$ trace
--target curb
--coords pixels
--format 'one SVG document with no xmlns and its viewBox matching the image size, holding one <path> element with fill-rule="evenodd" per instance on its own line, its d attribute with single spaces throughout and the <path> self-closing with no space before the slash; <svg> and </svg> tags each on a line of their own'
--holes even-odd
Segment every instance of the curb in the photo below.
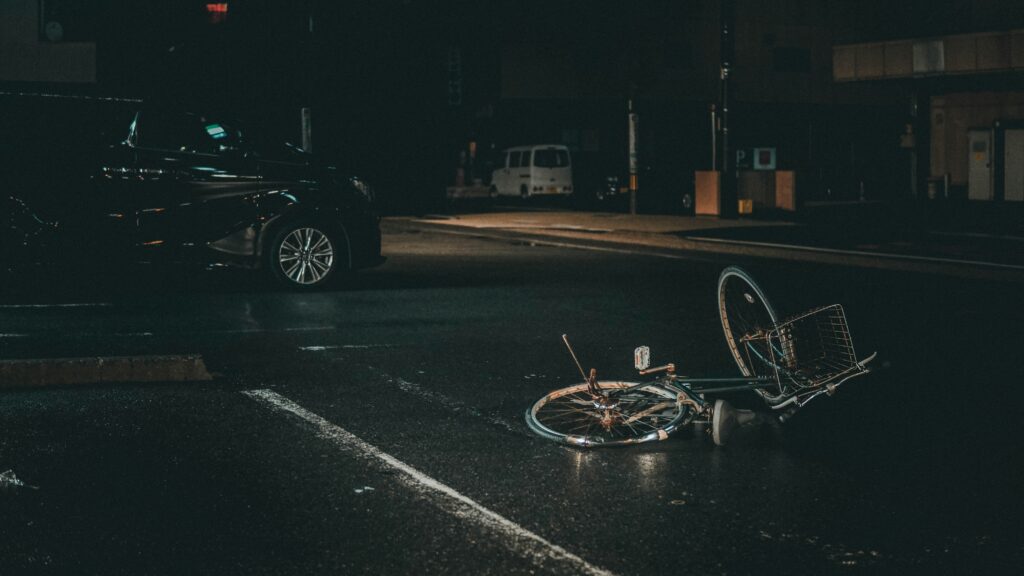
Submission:
<svg viewBox="0 0 1024 576">
<path fill-rule="evenodd" d="M 539 245 L 615 252 L 627 254 L 638 254 L 677 259 L 691 259 L 715 254 L 764 259 L 785 260 L 950 276 L 971 279 L 1024 282 L 1024 267 L 981 262 L 962 261 L 884 253 L 875 254 L 863 252 L 843 251 L 796 245 L 767 244 L 714 238 L 670 237 L 672 246 L 657 241 L 664 234 L 648 234 L 652 242 L 629 242 L 565 234 L 548 234 L 533 231 L 525 232 L 500 228 L 480 228 L 455 224 L 449 219 L 442 223 L 413 219 L 388 220 L 387 224 L 400 229 L 423 229 L 449 234 L 512 241 L 527 241 Z"/>
<path fill-rule="evenodd" d="M 0 389 L 27 388 L 80 384 L 208 381 L 212 379 L 201 356 L 195 355 L 179 356 L 140 356 L 5 360 L 0 362 Z"/>
</svg>

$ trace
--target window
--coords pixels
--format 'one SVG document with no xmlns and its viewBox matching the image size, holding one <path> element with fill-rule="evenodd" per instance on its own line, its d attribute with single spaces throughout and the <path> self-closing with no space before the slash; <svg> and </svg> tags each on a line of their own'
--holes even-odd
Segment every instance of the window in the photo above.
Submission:
<svg viewBox="0 0 1024 576">
<path fill-rule="evenodd" d="M 140 147 L 183 152 L 213 154 L 236 148 L 239 143 L 240 135 L 237 130 L 224 123 L 192 114 L 171 114 L 143 112 L 136 126 L 136 145 Z"/>
<path fill-rule="evenodd" d="M 518 168 L 520 165 L 521 152 L 517 151 L 513 151 L 515 152 L 510 152 L 510 156 L 509 165 L 510 168 Z"/>
<path fill-rule="evenodd" d="M 774 70 L 780 72 L 809 73 L 811 70 L 811 55 L 809 49 L 796 47 L 776 47 L 773 52 L 774 58 Z"/>
<path fill-rule="evenodd" d="M 94 0 L 39 0 L 39 41 L 58 42 L 67 41 L 76 42 L 96 40 L 99 19 L 102 12 Z"/>
<path fill-rule="evenodd" d="M 531 165 L 530 159 L 531 160 L 531 150 L 527 150 L 522 152 L 521 166 L 527 167 Z"/>
<path fill-rule="evenodd" d="M 534 165 L 538 167 L 553 168 L 567 167 L 569 164 L 569 158 L 568 154 L 565 150 L 553 149 L 542 149 L 536 151 L 534 155 Z"/>
</svg>

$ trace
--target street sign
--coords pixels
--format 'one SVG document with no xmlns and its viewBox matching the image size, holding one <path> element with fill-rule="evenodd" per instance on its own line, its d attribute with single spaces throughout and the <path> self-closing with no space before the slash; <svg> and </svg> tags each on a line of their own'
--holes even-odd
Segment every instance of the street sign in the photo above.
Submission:
<svg viewBox="0 0 1024 576">
<path fill-rule="evenodd" d="M 736 170 L 763 170 L 767 171 L 776 169 L 776 148 L 772 147 L 762 147 L 758 148 L 740 148 L 736 149 Z"/>
<path fill-rule="evenodd" d="M 776 170 L 776 149 L 773 147 L 769 148 L 753 148 L 753 166 L 754 170 Z"/>
<path fill-rule="evenodd" d="M 752 168 L 752 149 L 748 148 L 737 148 L 735 152 L 736 153 L 735 164 L 735 169 L 740 170 L 748 170 Z"/>
</svg>

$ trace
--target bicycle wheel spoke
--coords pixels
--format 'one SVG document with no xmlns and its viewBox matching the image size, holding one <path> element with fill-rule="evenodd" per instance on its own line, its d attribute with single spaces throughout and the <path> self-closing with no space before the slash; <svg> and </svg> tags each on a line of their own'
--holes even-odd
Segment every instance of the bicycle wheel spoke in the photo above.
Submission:
<svg viewBox="0 0 1024 576">
<path fill-rule="evenodd" d="M 770 335 L 777 325 L 777 317 L 771 305 L 760 289 L 745 272 L 735 267 L 728 267 L 721 273 L 718 285 L 718 299 L 720 319 L 727 344 L 737 365 L 744 376 L 769 378 L 775 385 L 770 388 L 765 387 L 755 390 L 770 404 L 777 404 L 786 397 L 787 390 L 779 378 L 777 368 L 784 358 L 783 351 L 771 341 Z"/>
<path fill-rule="evenodd" d="M 661 430 L 670 431 L 688 419 L 690 409 L 677 403 L 677 393 L 653 384 L 646 385 L 618 382 L 598 382 L 600 398 L 593 397 L 587 384 L 580 384 L 555 392 L 538 402 L 527 415 L 527 422 L 533 430 L 546 437 L 578 446 L 612 445 L 662 439 L 667 435 L 651 433 Z"/>
</svg>

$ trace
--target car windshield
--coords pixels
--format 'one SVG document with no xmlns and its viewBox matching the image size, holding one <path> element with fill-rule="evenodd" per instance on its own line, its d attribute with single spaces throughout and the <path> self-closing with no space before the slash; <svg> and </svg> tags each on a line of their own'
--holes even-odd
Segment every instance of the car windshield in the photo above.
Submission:
<svg viewBox="0 0 1024 576">
<path fill-rule="evenodd" d="M 147 148 L 187 152 L 216 153 L 235 148 L 240 145 L 241 135 L 239 131 L 224 122 L 197 114 L 157 111 L 158 112 L 143 111 L 139 116 L 136 127 L 137 145 Z"/>
<path fill-rule="evenodd" d="M 534 152 L 534 166 L 546 168 L 565 167 L 569 165 L 569 157 L 567 151 L 556 149 L 539 149 Z"/>
</svg>

